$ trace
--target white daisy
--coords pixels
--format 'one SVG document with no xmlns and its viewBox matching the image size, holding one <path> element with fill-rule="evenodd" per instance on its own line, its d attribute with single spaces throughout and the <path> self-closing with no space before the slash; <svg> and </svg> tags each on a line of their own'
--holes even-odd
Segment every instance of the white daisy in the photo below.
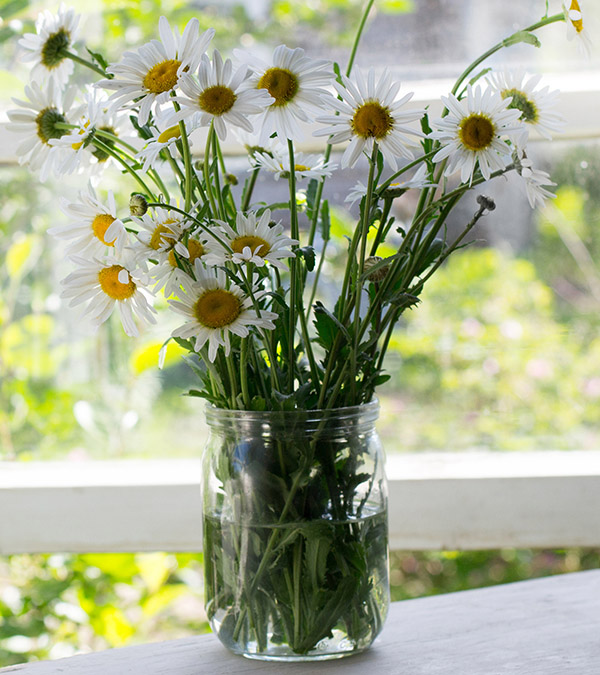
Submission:
<svg viewBox="0 0 600 675">
<path fill-rule="evenodd" d="M 133 222 L 141 228 L 132 247 L 137 262 L 147 261 L 151 258 L 155 260 L 160 254 L 167 253 L 174 247 L 180 256 L 187 257 L 188 253 L 186 246 L 181 241 L 185 230 L 189 227 L 190 223 L 185 216 L 171 209 L 160 207 L 154 207 L 152 212 L 148 212 L 140 218 L 132 218 Z M 170 204 L 179 208 L 179 202 L 172 198 Z"/>
<path fill-rule="evenodd" d="M 201 262 L 197 260 L 194 269 L 196 280 L 186 276 L 180 280 L 185 293 L 180 294 L 179 300 L 170 300 L 169 303 L 173 310 L 186 317 L 186 323 L 173 331 L 172 336 L 195 341 L 195 351 L 200 351 L 208 341 L 208 357 L 211 362 L 215 360 L 219 347 L 223 346 L 226 357 L 230 353 L 230 332 L 243 338 L 248 337 L 251 325 L 272 331 L 275 327 L 274 321 L 278 315 L 260 308 L 260 313 L 254 309 L 251 297 L 235 284 L 229 283 L 224 270 L 206 271 Z M 260 291 L 253 289 L 253 295 L 257 300 L 261 295 Z"/>
<path fill-rule="evenodd" d="M 393 182 L 383 191 L 378 187 L 375 192 L 382 195 L 389 190 L 390 192 L 398 191 L 398 196 L 408 189 L 421 189 L 429 187 L 434 187 L 437 185 L 430 182 L 427 175 L 427 167 L 423 163 L 411 179 L 403 181 Z M 345 199 L 345 203 L 349 203 L 350 207 L 358 200 L 367 195 L 367 187 L 362 182 L 358 181 L 354 188 L 350 191 Z"/>
<path fill-rule="evenodd" d="M 430 137 L 439 140 L 443 147 L 433 157 L 433 162 L 440 162 L 445 159 L 450 159 L 444 174 L 449 175 L 460 167 L 462 182 L 471 181 L 477 164 L 485 180 L 489 178 L 493 170 L 503 170 L 512 151 L 505 138 L 516 141 L 523 136 L 524 123 L 520 121 L 521 111 L 517 109 L 510 109 L 510 100 L 502 98 L 500 94 L 491 88 L 487 88 L 482 95 L 481 88 L 467 85 L 467 99 L 459 100 L 452 94 L 441 98 L 449 113 L 446 117 L 434 120 L 433 125 L 438 130 L 431 133 Z"/>
<path fill-rule="evenodd" d="M 533 129 L 546 139 L 551 139 L 553 133 L 561 132 L 564 128 L 565 124 L 564 118 L 552 109 L 558 104 L 559 90 L 550 91 L 548 86 L 541 89 L 535 90 L 543 75 L 526 76 L 523 70 L 513 72 L 507 71 L 492 73 L 488 79 L 492 87 L 497 90 L 504 99 L 509 97 L 512 99 L 508 107 L 519 110 L 521 114 L 520 120 L 525 123 L 526 134 L 520 145 L 524 145 L 527 139 L 529 128 Z"/>
<path fill-rule="evenodd" d="M 259 134 L 254 132 L 250 133 L 239 128 L 235 128 L 234 133 L 238 141 L 244 148 L 247 154 L 248 161 L 252 170 L 258 166 L 258 157 L 260 154 L 273 155 L 276 149 L 280 144 L 276 138 L 267 138 L 264 143 L 260 142 Z"/>
<path fill-rule="evenodd" d="M 61 199 L 61 207 L 65 214 L 74 220 L 67 225 L 50 228 L 48 232 L 58 238 L 72 241 L 66 250 L 67 255 L 92 256 L 103 256 L 107 251 L 107 247 L 112 248 L 120 253 L 129 242 L 129 236 L 124 224 L 117 216 L 117 211 L 113 192 L 109 190 L 106 204 L 98 199 L 93 188 L 89 183 L 87 192 L 81 191 L 78 196 L 78 201 L 70 203 L 67 199 Z"/>
<path fill-rule="evenodd" d="M 252 87 L 267 90 L 274 100 L 265 110 L 257 122 L 261 129 L 260 144 L 264 144 L 274 131 L 283 143 L 287 139 L 299 139 L 303 136 L 298 122 L 310 122 L 309 113 L 317 113 L 323 110 L 326 101 L 333 98 L 328 90 L 324 88 L 330 85 L 334 78 L 330 61 L 314 60 L 304 55 L 304 50 L 299 48 L 293 50 L 282 44 L 275 49 L 270 64 L 236 49 L 233 53 L 242 61 L 248 62 L 253 72 L 248 82 Z"/>
<path fill-rule="evenodd" d="M 156 323 L 154 316 L 155 311 L 149 303 L 146 295 L 147 291 L 141 285 L 144 280 L 131 265 L 121 260 L 106 258 L 102 260 L 89 260 L 77 256 L 71 259 L 80 267 L 70 274 L 61 282 L 64 287 L 60 297 L 70 298 L 69 306 L 75 306 L 87 302 L 83 314 L 90 317 L 94 325 L 98 326 L 107 320 L 117 305 L 125 333 L 130 336 L 137 336 L 139 332 L 134 316 L 146 323 L 152 324 Z"/>
<path fill-rule="evenodd" d="M 111 156 L 91 143 L 96 131 L 109 131 L 117 136 L 117 131 L 115 127 L 120 126 L 112 115 L 107 114 L 107 102 L 105 93 L 88 85 L 84 95 L 84 107 L 75 123 L 77 126 L 58 138 L 49 139 L 50 145 L 61 149 L 57 161 L 57 169 L 59 174 L 70 174 L 76 171 L 84 171 L 94 173 L 98 170 L 104 168 L 106 159 Z M 98 138 L 109 146 L 115 144 L 111 140 L 100 137 Z"/>
<path fill-rule="evenodd" d="M 152 278 L 156 284 L 154 287 L 155 293 L 164 288 L 164 296 L 168 298 L 172 295 L 178 294 L 181 286 L 183 276 L 188 276 L 188 264 L 193 268 L 196 260 L 202 258 L 208 251 L 207 241 L 200 236 L 199 238 L 195 237 L 190 237 L 185 245 L 187 250 L 187 255 L 183 256 L 179 256 L 179 250 L 172 249 L 159 255 L 159 261 L 152 269 L 150 273 Z"/>
<path fill-rule="evenodd" d="M 24 61 L 34 61 L 35 64 L 31 72 L 32 79 L 37 82 L 45 84 L 50 79 L 58 89 L 64 86 L 67 82 L 74 69 L 73 61 L 64 54 L 68 51 L 73 52 L 72 46 L 76 38 L 77 27 L 80 19 L 80 15 L 76 15 L 73 9 L 67 9 L 61 4 L 56 15 L 47 10 L 39 14 L 36 23 L 37 34 L 27 33 L 19 40 L 19 46 L 27 51 L 22 57 Z"/>
<path fill-rule="evenodd" d="M 591 56 L 592 42 L 584 23 L 583 16 L 580 4 L 578 0 L 571 0 L 569 7 L 563 2 L 563 9 L 567 30 L 567 40 L 579 39 L 578 45 L 583 54 L 587 56 Z"/>
<path fill-rule="evenodd" d="M 152 138 L 148 139 L 144 148 L 137 153 L 136 157 L 142 164 L 143 168 L 146 172 L 151 168 L 156 168 L 162 160 L 161 155 L 163 150 L 167 152 L 176 160 L 178 156 L 177 147 L 177 143 L 181 137 L 181 129 L 178 123 L 177 124 L 172 115 L 159 119 L 155 120 L 155 126 L 151 128 Z M 188 138 L 189 147 L 193 147 L 190 135 L 193 131 L 200 126 L 199 115 L 194 115 L 192 118 L 185 120 L 185 127 Z"/>
<path fill-rule="evenodd" d="M 114 108 L 122 107 L 127 108 L 140 107 L 138 119 L 141 126 L 147 123 L 152 106 L 166 102 L 172 92 L 178 85 L 183 71 L 195 70 L 203 54 L 211 41 L 215 31 L 211 28 L 198 36 L 199 24 L 197 19 L 190 19 L 181 37 L 177 30 L 172 30 L 166 18 L 162 16 L 159 21 L 159 32 L 162 42 L 154 40 L 142 46 L 135 52 L 125 52 L 122 61 L 109 67 L 106 72 L 113 74 L 116 78 L 101 81 L 98 86 L 115 90 L 109 100 L 113 102 Z"/>
<path fill-rule="evenodd" d="M 329 162 L 326 164 L 323 155 L 311 155 L 299 152 L 296 152 L 294 157 L 295 163 L 295 175 L 296 179 L 312 178 L 318 179 L 331 176 L 332 172 L 337 166 Z M 276 180 L 282 177 L 287 179 L 289 175 L 290 163 L 288 150 L 279 146 L 271 154 L 261 153 L 256 153 L 254 157 L 255 161 L 255 166 L 259 166 L 273 173 Z"/>
<path fill-rule="evenodd" d="M 529 203 L 531 207 L 542 206 L 547 198 L 556 198 L 556 195 L 548 189 L 546 189 L 557 185 L 551 179 L 550 175 L 546 172 L 533 167 L 533 162 L 529 159 L 524 151 L 520 151 L 515 158 L 516 170 L 516 175 L 521 178 L 520 183 L 524 186 Z"/>
<path fill-rule="evenodd" d="M 46 90 L 41 89 L 37 83 L 33 82 L 24 89 L 29 101 L 22 101 L 18 99 L 12 99 L 20 108 L 7 111 L 10 122 L 6 125 L 9 130 L 26 135 L 26 139 L 17 147 L 17 154 L 20 164 L 28 164 L 31 170 L 40 172 L 40 179 L 43 183 L 57 166 L 58 150 L 50 145 L 50 140 L 59 138 L 68 133 L 68 129 L 57 128 L 58 123 L 70 123 L 67 114 L 72 104 L 76 89 L 71 88 L 62 93 L 55 86 L 51 79 Z"/>
<path fill-rule="evenodd" d="M 212 122 L 221 141 L 226 138 L 228 125 L 239 127 L 249 132 L 253 132 L 253 126 L 248 117 L 262 112 L 274 100 L 266 91 L 241 87 L 249 75 L 247 65 L 242 65 L 233 73 L 232 61 L 228 59 L 223 63 L 220 53 L 215 49 L 212 63 L 206 54 L 203 55 L 198 71 L 198 82 L 188 73 L 183 73 L 180 82 L 180 88 L 185 95 L 174 98 L 182 105 L 182 110 L 176 115 L 176 119 L 182 119 L 196 113 L 200 114 L 200 123 L 204 127 Z"/>
<path fill-rule="evenodd" d="M 281 224 L 271 225 L 271 211 L 267 208 L 258 219 L 256 213 L 250 211 L 246 217 L 239 211 L 236 216 L 236 226 L 235 231 L 228 223 L 217 221 L 219 228 L 218 235 L 225 239 L 230 251 L 216 241 L 205 257 L 204 262 L 209 265 L 223 265 L 228 259 L 238 264 L 246 262 L 251 262 L 260 267 L 264 266 L 266 262 L 282 270 L 286 269 L 284 258 L 295 257 L 291 247 L 299 242 L 284 235 L 284 229 Z"/>
<path fill-rule="evenodd" d="M 389 165 L 395 170 L 397 166 L 397 157 L 401 156 L 412 159 L 413 155 L 407 146 L 417 146 L 418 142 L 411 136 L 422 136 L 421 132 L 404 125 L 422 118 L 424 110 L 416 110 L 401 112 L 400 108 L 412 98 L 412 92 L 395 101 L 400 88 L 400 82 L 392 83 L 390 74 L 386 69 L 376 84 L 374 68 L 369 70 L 366 81 L 361 73 L 357 68 L 354 82 L 342 76 L 343 86 L 336 81 L 334 87 L 344 101 L 333 98 L 329 103 L 339 114 L 317 118 L 317 121 L 330 125 L 326 128 L 314 132 L 314 136 L 330 136 L 328 143 L 350 142 L 343 155 L 341 164 L 342 168 L 352 167 L 363 152 L 372 153 L 374 142 L 377 142 L 381 151 Z"/>
</svg>

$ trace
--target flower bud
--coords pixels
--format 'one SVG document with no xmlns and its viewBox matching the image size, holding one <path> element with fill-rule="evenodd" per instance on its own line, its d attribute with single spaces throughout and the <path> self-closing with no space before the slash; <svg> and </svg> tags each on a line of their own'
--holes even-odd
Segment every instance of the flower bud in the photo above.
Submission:
<svg viewBox="0 0 600 675">
<path fill-rule="evenodd" d="M 493 199 L 484 195 L 478 195 L 476 200 L 479 205 L 484 209 L 490 211 L 492 211 L 497 207 Z"/>
<path fill-rule="evenodd" d="M 394 187 L 393 184 L 385 190 L 384 190 L 381 196 L 384 199 L 394 199 L 401 196 L 406 192 L 407 192 L 407 188 L 399 187 Z"/>
<path fill-rule="evenodd" d="M 137 193 L 133 193 L 130 198 L 129 206 L 130 208 L 130 215 L 140 217 L 146 213 L 148 209 L 148 203 L 146 199 L 143 194 Z"/>
<path fill-rule="evenodd" d="M 233 174 L 229 173 L 225 175 L 225 182 L 230 185 L 236 186 L 238 183 L 238 177 Z"/>
<path fill-rule="evenodd" d="M 383 258 L 379 256 L 370 256 L 365 260 L 364 267 L 364 271 L 370 281 L 376 282 L 380 282 L 386 277 L 388 270 L 389 265 L 384 265 L 376 269 L 370 273 L 369 272 L 376 264 L 381 262 Z"/>
</svg>

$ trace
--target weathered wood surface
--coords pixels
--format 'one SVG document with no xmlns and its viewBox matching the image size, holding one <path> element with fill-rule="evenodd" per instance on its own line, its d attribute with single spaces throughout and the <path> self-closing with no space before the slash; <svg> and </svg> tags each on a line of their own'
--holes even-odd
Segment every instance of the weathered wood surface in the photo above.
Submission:
<svg viewBox="0 0 600 675">
<path fill-rule="evenodd" d="M 600 675 L 600 570 L 596 570 L 414 600 L 394 603 L 384 630 L 372 649 L 366 653 L 342 660 L 309 664 L 280 664 L 246 660 L 228 653 L 212 635 L 112 650 L 54 661 L 20 665 L 0 669 L 1 674 L 26 675 L 243 675 L 253 673 L 304 675 L 311 673 L 342 673 L 346 675 L 364 675 L 368 672 L 386 675 Z"/>
</svg>

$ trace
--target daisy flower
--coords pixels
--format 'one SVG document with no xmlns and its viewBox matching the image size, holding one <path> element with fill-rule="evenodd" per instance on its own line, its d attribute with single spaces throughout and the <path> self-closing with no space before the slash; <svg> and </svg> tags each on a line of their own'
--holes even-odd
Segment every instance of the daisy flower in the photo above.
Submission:
<svg viewBox="0 0 600 675">
<path fill-rule="evenodd" d="M 66 250 L 67 255 L 75 254 L 81 256 L 103 256 L 107 251 L 107 247 L 111 248 L 120 253 L 129 241 L 128 234 L 124 224 L 117 216 L 117 211 L 113 192 L 109 190 L 106 204 L 99 200 L 91 184 L 89 184 L 87 192 L 80 190 L 77 202 L 70 202 L 65 199 L 61 199 L 61 208 L 66 215 L 73 219 L 68 225 L 50 228 L 48 232 L 55 237 L 71 241 Z"/>
<path fill-rule="evenodd" d="M 282 44 L 275 49 L 270 62 L 266 62 L 235 49 L 234 54 L 242 61 L 247 61 L 254 74 L 248 80 L 252 87 L 266 90 L 274 100 L 264 111 L 257 121 L 261 128 L 260 145 L 264 144 L 274 131 L 280 140 L 291 139 L 298 139 L 303 136 L 298 123 L 310 121 L 308 113 L 322 111 L 326 100 L 333 98 L 328 90 L 323 88 L 330 85 L 334 78 L 330 62 L 322 60 L 314 60 L 305 56 L 303 48 L 291 49 Z"/>
<path fill-rule="evenodd" d="M 156 313 L 149 303 L 141 284 L 144 280 L 133 271 L 133 267 L 122 260 L 107 258 L 101 261 L 95 259 L 89 260 L 75 255 L 72 259 L 79 267 L 62 281 L 64 288 L 60 297 L 70 298 L 69 307 L 87 302 L 83 315 L 89 316 L 96 327 L 106 321 L 117 306 L 125 333 L 130 336 L 137 336 L 139 332 L 134 316 L 145 323 L 152 324 L 157 323 L 152 313 Z"/>
<path fill-rule="evenodd" d="M 26 135 L 26 139 L 17 147 L 17 155 L 20 164 L 28 164 L 31 170 L 40 172 L 40 179 L 43 183 L 56 168 L 59 151 L 51 146 L 50 140 L 59 138 L 68 133 L 65 129 L 59 128 L 55 125 L 62 123 L 69 123 L 67 112 L 71 107 L 75 93 L 75 89 L 69 89 L 63 94 L 55 86 L 53 80 L 49 80 L 47 89 L 42 89 L 35 81 L 24 88 L 28 101 L 22 101 L 18 99 L 12 99 L 20 108 L 7 111 L 10 122 L 6 125 L 9 130 Z"/>
<path fill-rule="evenodd" d="M 249 132 L 253 132 L 253 126 L 248 117 L 262 112 L 274 99 L 262 90 L 243 88 L 243 84 L 248 77 L 248 67 L 242 64 L 234 73 L 231 60 L 223 61 L 219 52 L 215 49 L 212 63 L 206 54 L 203 55 L 198 71 L 198 82 L 188 73 L 182 73 L 180 87 L 185 96 L 174 97 L 182 105 L 182 109 L 176 116 L 177 120 L 198 113 L 200 117 L 200 125 L 205 126 L 212 122 L 220 139 L 225 141 L 228 125 L 239 127 Z"/>
<path fill-rule="evenodd" d="M 389 185 L 386 191 L 381 192 L 381 188 L 377 188 L 376 192 L 382 196 L 387 190 L 399 192 L 398 196 L 409 189 L 421 189 L 429 187 L 436 187 L 436 184 L 430 182 L 427 175 L 427 167 L 423 164 L 417 171 L 412 178 L 405 181 L 394 182 Z M 358 200 L 367 195 L 367 187 L 362 182 L 358 181 L 354 188 L 348 194 L 344 203 L 349 203 L 350 207 Z"/>
<path fill-rule="evenodd" d="M 156 168 L 160 161 L 162 161 L 161 152 L 164 150 L 170 154 L 174 159 L 177 159 L 177 143 L 181 137 L 181 128 L 177 122 L 176 124 L 172 114 L 160 121 L 155 119 L 156 126 L 151 128 L 152 138 L 148 140 L 144 148 L 137 153 L 136 157 L 142 164 L 143 170 L 147 172 L 151 168 Z M 190 136 L 191 132 L 200 126 L 199 115 L 195 115 L 190 119 L 185 120 L 185 126 L 188 137 L 189 146 L 192 147 L 192 142 Z"/>
<path fill-rule="evenodd" d="M 84 107 L 76 122 L 75 128 L 66 131 L 63 136 L 49 140 L 50 145 L 61 149 L 60 156 L 57 160 L 58 174 L 70 174 L 78 170 L 95 171 L 93 170 L 103 168 L 105 160 L 111 156 L 103 150 L 97 148 L 91 142 L 97 130 L 110 132 L 116 135 L 116 121 L 108 121 L 106 95 L 95 88 L 88 86 L 84 95 Z M 107 145 L 114 145 L 114 141 L 99 137 Z"/>
<path fill-rule="evenodd" d="M 551 179 L 550 175 L 546 172 L 533 167 L 533 162 L 529 159 L 524 151 L 519 151 L 515 157 L 516 171 L 516 175 L 521 178 L 520 183 L 524 186 L 529 203 L 531 207 L 542 206 L 547 198 L 556 198 L 556 195 L 548 189 L 546 189 L 557 185 Z"/>
<path fill-rule="evenodd" d="M 46 10 L 38 15 L 36 22 L 36 28 L 37 34 L 27 33 L 19 41 L 19 46 L 26 50 L 22 60 L 35 62 L 31 72 L 32 79 L 41 83 L 46 83 L 49 79 L 59 89 L 65 85 L 73 71 L 74 65 L 72 60 L 65 54 L 69 51 L 73 51 L 72 46 L 76 38 L 77 27 L 80 19 L 80 15 L 76 15 L 73 9 L 66 9 L 62 3 L 56 15 Z"/>
<path fill-rule="evenodd" d="M 485 179 L 489 179 L 493 170 L 503 170 L 512 151 L 505 138 L 515 141 L 523 137 L 524 125 L 520 120 L 521 114 L 520 109 L 510 109 L 510 100 L 502 98 L 499 93 L 488 87 L 482 94 L 479 86 L 475 88 L 468 84 L 466 100 L 459 100 L 452 94 L 440 98 L 450 113 L 445 117 L 434 121 L 432 125 L 438 129 L 431 133 L 430 137 L 439 140 L 443 147 L 432 157 L 435 163 L 448 158 L 449 162 L 444 174 L 449 175 L 460 168 L 462 182 L 471 181 L 477 165 Z"/>
<path fill-rule="evenodd" d="M 356 82 L 342 76 L 343 86 L 336 81 L 334 87 L 343 100 L 332 98 L 330 104 L 339 114 L 317 118 L 317 121 L 331 126 L 314 132 L 314 136 L 330 136 L 328 143 L 350 142 L 343 155 L 341 164 L 342 168 L 352 167 L 363 152 L 372 153 L 375 141 L 389 164 L 393 170 L 397 170 L 397 157 L 402 156 L 412 160 L 413 155 L 406 145 L 417 146 L 418 142 L 410 136 L 422 136 L 421 132 L 404 125 L 420 119 L 424 110 L 400 111 L 401 107 L 413 97 L 412 92 L 395 101 L 400 88 L 400 82 L 392 83 L 390 73 L 385 71 L 376 84 L 374 69 L 369 69 L 366 81 L 361 72 L 356 70 Z"/>
<path fill-rule="evenodd" d="M 216 241 L 210 252 L 206 256 L 204 262 L 209 265 L 223 265 L 228 259 L 240 265 L 245 262 L 251 262 L 261 268 L 267 262 L 280 269 L 286 269 L 283 258 L 295 257 L 291 247 L 299 242 L 290 238 L 285 235 L 283 226 L 279 224 L 271 226 L 271 211 L 267 208 L 258 219 L 255 212 L 249 212 L 246 217 L 239 211 L 236 216 L 236 227 L 235 231 L 228 223 L 216 221 L 220 227 L 218 233 L 224 239 L 230 251 Z"/>
<path fill-rule="evenodd" d="M 297 179 L 311 178 L 318 179 L 331 176 L 332 172 L 337 166 L 331 163 L 325 163 L 324 156 L 316 154 L 312 155 L 296 152 L 294 157 L 295 161 L 295 175 Z M 255 165 L 274 173 L 275 180 L 279 180 L 279 178 L 288 178 L 290 165 L 288 149 L 280 146 L 270 154 L 258 153 L 255 156 Z"/>
<path fill-rule="evenodd" d="M 115 108 L 121 107 L 128 108 L 140 106 L 138 119 L 140 126 L 147 123 L 152 106 L 166 102 L 169 98 L 172 91 L 178 86 L 181 75 L 184 71 L 196 69 L 202 55 L 207 48 L 214 34 L 214 29 L 210 29 L 198 36 L 199 24 L 197 19 L 190 19 L 181 37 L 177 30 L 172 30 L 167 19 L 161 15 L 159 22 L 159 32 L 162 42 L 154 40 L 142 46 L 135 52 L 125 52 L 122 61 L 109 67 L 106 72 L 116 75 L 114 79 L 101 81 L 98 86 L 115 90 L 109 99 Z"/>
<path fill-rule="evenodd" d="M 248 336 L 252 326 L 273 331 L 277 314 L 261 309 L 259 313 L 253 307 L 252 299 L 238 286 L 229 282 L 223 270 L 206 271 L 200 260 L 196 260 L 194 269 L 196 280 L 186 276 L 181 278 L 181 284 L 185 292 L 180 295 L 180 299 L 169 301 L 171 308 L 185 317 L 187 322 L 173 331 L 172 336 L 195 340 L 195 351 L 199 352 L 208 341 L 208 357 L 211 362 L 215 360 L 219 347 L 223 346 L 226 357 L 230 353 L 230 333 L 243 338 Z M 257 300 L 260 296 L 261 292 L 253 288 L 252 293 Z"/>
<path fill-rule="evenodd" d="M 533 129 L 545 138 L 550 140 L 553 133 L 561 132 L 565 125 L 564 118 L 553 110 L 558 101 L 559 94 L 558 90 L 550 91 L 548 86 L 535 90 L 542 76 L 538 75 L 527 77 L 523 71 L 511 72 L 506 71 L 492 73 L 489 78 L 489 83 L 505 99 L 511 97 L 509 109 L 518 109 L 521 113 L 520 120 L 525 123 L 526 134 L 522 141 L 522 145 L 526 142 L 529 128 Z"/>
<path fill-rule="evenodd" d="M 583 16 L 580 5 L 579 0 L 571 0 L 569 7 L 563 2 L 563 9 L 567 30 L 567 40 L 579 39 L 579 48 L 587 57 L 591 56 L 592 41 L 584 24 Z"/>
<path fill-rule="evenodd" d="M 248 161 L 252 169 L 257 168 L 259 155 L 273 155 L 277 147 L 280 146 L 276 138 L 272 139 L 270 138 L 266 139 L 264 143 L 260 143 L 259 135 L 255 133 L 250 133 L 239 128 L 235 128 L 234 133 L 238 141 L 244 148 L 247 154 Z"/>
<path fill-rule="evenodd" d="M 136 240 L 131 248 L 138 262 L 145 261 L 151 258 L 156 259 L 160 254 L 167 253 L 174 248 L 182 257 L 187 257 L 188 253 L 186 246 L 181 242 L 184 232 L 189 226 L 185 216 L 168 208 L 154 207 L 152 211 L 139 218 L 131 219 L 141 228 L 136 236 Z M 179 208 L 179 202 L 172 198 L 170 204 Z"/>
<path fill-rule="evenodd" d="M 151 272 L 151 277 L 156 283 L 154 290 L 156 292 L 164 288 L 164 294 L 167 298 L 174 294 L 178 294 L 181 286 L 183 276 L 189 276 L 185 270 L 180 266 L 183 262 L 182 258 L 193 267 L 196 260 L 202 258 L 208 252 L 207 241 L 202 238 L 190 237 L 185 245 L 187 250 L 187 255 L 180 256 L 178 261 L 179 251 L 172 249 L 159 256 L 160 260 L 153 268 Z"/>
</svg>

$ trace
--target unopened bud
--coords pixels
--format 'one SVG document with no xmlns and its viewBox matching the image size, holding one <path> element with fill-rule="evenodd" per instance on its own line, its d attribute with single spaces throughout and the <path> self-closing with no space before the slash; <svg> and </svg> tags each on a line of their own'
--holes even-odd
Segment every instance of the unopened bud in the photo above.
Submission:
<svg viewBox="0 0 600 675">
<path fill-rule="evenodd" d="M 371 272 L 369 271 L 384 259 L 379 256 L 370 256 L 365 260 L 364 267 L 364 271 L 370 281 L 377 282 L 381 282 L 386 277 L 388 270 L 388 265 L 382 265 Z"/>
<path fill-rule="evenodd" d="M 393 199 L 402 196 L 407 190 L 407 188 L 399 187 L 392 187 L 392 186 L 383 191 L 381 195 L 382 199 Z"/>
<path fill-rule="evenodd" d="M 143 194 L 137 193 L 133 193 L 130 198 L 129 206 L 130 208 L 130 215 L 140 217 L 146 213 L 148 209 L 148 203 L 146 199 Z"/>
<path fill-rule="evenodd" d="M 496 205 L 493 199 L 484 195 L 478 195 L 476 200 L 479 205 L 484 209 L 491 211 L 495 210 Z"/>
<path fill-rule="evenodd" d="M 225 182 L 230 185 L 236 186 L 238 183 L 238 177 L 233 174 L 229 173 L 225 175 Z"/>
</svg>

